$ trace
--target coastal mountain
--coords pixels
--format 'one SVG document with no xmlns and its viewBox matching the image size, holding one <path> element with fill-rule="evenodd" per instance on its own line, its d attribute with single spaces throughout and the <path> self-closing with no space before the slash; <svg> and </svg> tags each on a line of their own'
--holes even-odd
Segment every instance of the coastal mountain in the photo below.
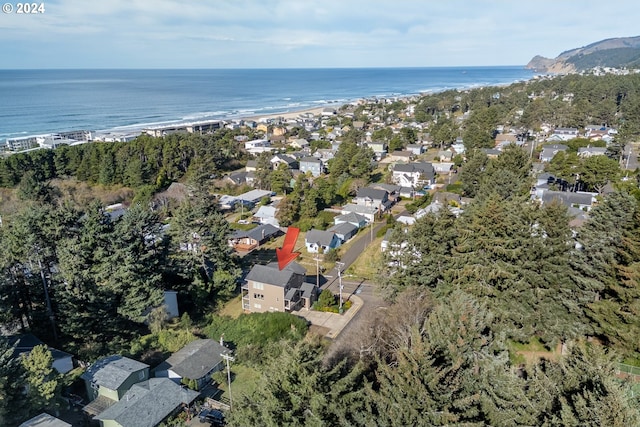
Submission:
<svg viewBox="0 0 640 427">
<path fill-rule="evenodd" d="M 573 49 L 563 52 L 554 59 L 547 58 L 537 55 L 527 64 L 526 68 L 536 70 L 540 72 L 563 73 L 568 73 L 577 72 L 593 68 L 598 66 L 620 68 L 636 68 L 640 67 L 640 36 L 633 37 L 611 38 L 593 43 L 583 47 Z"/>
</svg>

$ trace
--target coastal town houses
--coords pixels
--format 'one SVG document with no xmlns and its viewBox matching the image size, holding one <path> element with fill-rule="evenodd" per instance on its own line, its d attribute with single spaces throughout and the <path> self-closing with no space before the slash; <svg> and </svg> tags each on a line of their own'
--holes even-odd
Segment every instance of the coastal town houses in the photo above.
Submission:
<svg viewBox="0 0 640 427">
<path fill-rule="evenodd" d="M 265 265 L 258 264 L 254 265 L 246 277 L 244 283 L 241 287 L 242 293 L 242 307 L 245 312 L 272 312 L 276 311 L 285 312 L 295 311 L 301 308 L 310 308 L 316 299 L 317 291 L 317 285 L 306 282 L 306 270 L 299 264 L 294 261 L 289 263 L 286 267 L 280 270 L 277 263 Z"/>
</svg>

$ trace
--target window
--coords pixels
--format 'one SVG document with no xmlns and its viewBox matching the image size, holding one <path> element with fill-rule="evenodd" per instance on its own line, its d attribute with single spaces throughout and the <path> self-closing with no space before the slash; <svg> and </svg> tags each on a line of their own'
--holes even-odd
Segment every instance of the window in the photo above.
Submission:
<svg viewBox="0 0 640 427">
<path fill-rule="evenodd" d="M 261 294 L 254 293 L 253 296 L 254 299 L 264 300 L 264 296 L 265 295 Z"/>
<path fill-rule="evenodd" d="M 145 378 L 145 371 L 140 371 L 138 375 L 140 380 L 144 380 Z"/>
<path fill-rule="evenodd" d="M 261 304 L 255 303 L 254 304 L 254 308 L 261 309 Z"/>
<path fill-rule="evenodd" d="M 254 282 L 253 284 L 253 288 L 256 289 L 260 290 L 264 290 L 264 284 L 262 283 Z"/>
</svg>

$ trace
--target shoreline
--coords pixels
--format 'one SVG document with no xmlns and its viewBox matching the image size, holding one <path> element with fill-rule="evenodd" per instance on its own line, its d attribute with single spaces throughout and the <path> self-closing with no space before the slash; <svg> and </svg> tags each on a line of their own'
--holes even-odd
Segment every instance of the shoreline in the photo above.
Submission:
<svg viewBox="0 0 640 427">
<path fill-rule="evenodd" d="M 78 140 L 78 143 L 107 141 L 105 142 L 125 141 L 141 134 L 144 129 L 148 129 L 214 122 L 220 122 L 231 123 L 235 121 L 244 120 L 259 121 L 280 118 L 287 120 L 294 119 L 306 113 L 310 113 L 317 117 L 321 114 L 323 109 L 330 108 L 337 110 L 346 105 L 369 100 L 404 99 L 427 96 L 449 90 L 467 91 L 485 87 L 501 87 L 535 79 L 535 74 L 526 79 L 516 79 L 509 82 L 491 83 L 469 83 L 455 87 L 438 87 L 413 92 L 376 94 L 351 98 L 330 100 L 320 103 L 313 101 L 303 102 L 307 105 L 293 107 L 283 111 L 284 106 L 276 107 L 256 107 L 256 110 L 271 108 L 275 111 L 265 111 L 261 113 L 257 111 L 233 111 L 226 114 L 197 117 L 191 119 L 159 120 L 158 122 L 140 123 L 102 128 L 77 127 L 72 129 L 27 133 L 3 137 L 0 141 L 0 145 L 5 145 L 7 140 L 16 141 L 39 138 L 48 138 L 77 132 L 86 131 L 91 133 L 91 139 Z M 310 103 L 318 105 L 308 105 Z M 185 114 L 186 118 L 190 114 Z"/>
</svg>

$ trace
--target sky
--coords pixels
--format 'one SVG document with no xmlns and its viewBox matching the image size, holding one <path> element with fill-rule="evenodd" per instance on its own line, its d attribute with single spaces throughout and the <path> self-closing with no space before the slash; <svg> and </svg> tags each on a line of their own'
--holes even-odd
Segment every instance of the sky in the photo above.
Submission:
<svg viewBox="0 0 640 427">
<path fill-rule="evenodd" d="M 44 14 L 16 14 L 17 2 L 10 0 L 11 13 L 0 13 L 0 69 L 83 68 L 259 68 L 412 67 L 525 65 L 535 54 L 553 58 L 564 51 L 608 38 L 640 35 L 640 7 L 635 0 L 398 0 L 51 0 L 44 1 Z"/>
</svg>

